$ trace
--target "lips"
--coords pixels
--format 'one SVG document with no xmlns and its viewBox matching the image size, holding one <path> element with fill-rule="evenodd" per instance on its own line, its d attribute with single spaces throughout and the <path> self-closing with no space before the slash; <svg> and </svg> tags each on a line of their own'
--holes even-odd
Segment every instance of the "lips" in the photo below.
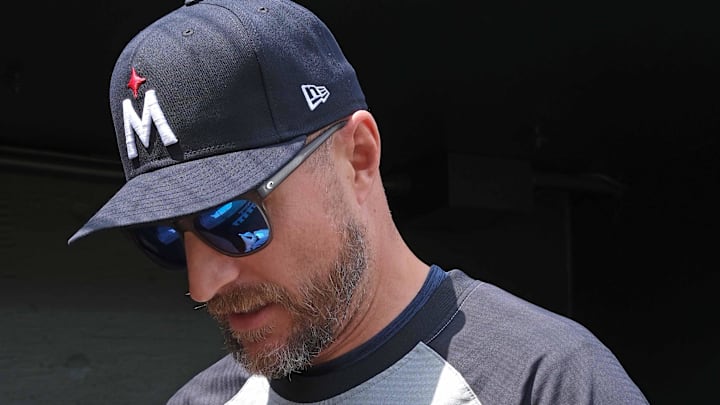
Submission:
<svg viewBox="0 0 720 405">
<path fill-rule="evenodd" d="M 256 307 L 248 311 L 234 312 L 227 315 L 228 322 L 231 329 L 238 332 L 256 330 L 254 329 L 259 329 L 267 325 L 270 313 L 275 304 L 269 304 Z"/>
</svg>

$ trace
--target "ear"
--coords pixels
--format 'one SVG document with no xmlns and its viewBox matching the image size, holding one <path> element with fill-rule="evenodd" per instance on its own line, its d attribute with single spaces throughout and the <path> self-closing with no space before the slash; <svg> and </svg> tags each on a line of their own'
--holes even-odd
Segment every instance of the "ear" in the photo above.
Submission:
<svg viewBox="0 0 720 405">
<path fill-rule="evenodd" d="M 367 111 L 362 110 L 354 112 L 342 132 L 343 143 L 342 152 L 349 165 L 349 173 L 351 184 L 357 201 L 360 205 L 366 200 L 375 182 L 379 180 L 380 148 L 380 141 L 378 128 L 373 116 Z"/>
</svg>

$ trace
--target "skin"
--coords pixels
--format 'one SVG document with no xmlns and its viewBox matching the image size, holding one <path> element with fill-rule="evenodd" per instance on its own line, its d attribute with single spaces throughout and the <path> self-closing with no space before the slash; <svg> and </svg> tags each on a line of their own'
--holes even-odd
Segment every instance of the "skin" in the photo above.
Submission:
<svg viewBox="0 0 720 405">
<path fill-rule="evenodd" d="M 429 266 L 413 254 L 400 235 L 392 219 L 380 176 L 380 136 L 375 120 L 369 112 L 361 110 L 350 115 L 347 125 L 333 135 L 329 153 L 333 170 L 319 170 L 306 161 L 267 198 L 265 204 L 273 229 L 273 240 L 266 248 L 252 255 L 237 258 L 226 256 L 207 246 L 192 233 L 185 234 L 190 296 L 197 302 L 223 303 L 212 307 L 228 311 L 252 310 L 251 316 L 230 316 L 229 330 L 240 337 L 249 356 L 268 353 L 287 344 L 293 330 L 301 326 L 289 308 L 253 289 L 265 286 L 282 291 L 285 300 L 298 301 L 309 280 L 317 280 L 314 285 L 330 281 L 333 267 L 348 241 L 343 236 L 348 223 L 352 223 L 362 230 L 367 266 L 352 297 L 346 314 L 335 327 L 331 342 L 311 359 L 311 364 L 316 365 L 338 357 L 366 342 L 397 317 L 419 291 L 429 271 Z"/>
</svg>

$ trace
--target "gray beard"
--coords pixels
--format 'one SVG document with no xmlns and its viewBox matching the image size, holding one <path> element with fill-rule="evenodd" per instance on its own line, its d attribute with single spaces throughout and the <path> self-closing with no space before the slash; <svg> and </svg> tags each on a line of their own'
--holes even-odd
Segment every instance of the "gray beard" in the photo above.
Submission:
<svg viewBox="0 0 720 405">
<path fill-rule="evenodd" d="M 219 323 L 225 339 L 225 346 L 229 353 L 252 374 L 259 374 L 271 378 L 280 378 L 306 369 L 317 356 L 333 342 L 339 331 L 357 311 L 360 299 L 353 300 L 357 295 L 361 297 L 365 294 L 362 281 L 368 266 L 368 256 L 365 241 L 365 230 L 356 222 L 349 220 L 345 224 L 340 250 L 328 274 L 311 276 L 300 288 L 300 299 L 294 302 L 283 288 L 276 285 L 262 285 L 239 289 L 223 296 L 215 298 L 208 303 L 209 313 L 228 314 L 228 307 L 235 308 L 243 306 L 242 300 L 254 300 L 266 303 L 271 302 L 278 303 L 291 313 L 293 328 L 286 343 L 278 347 L 268 348 L 252 355 L 243 348 L 243 341 L 258 342 L 273 331 L 271 327 L 244 333 L 235 333 L 230 328 L 226 316 L 214 315 Z"/>
</svg>

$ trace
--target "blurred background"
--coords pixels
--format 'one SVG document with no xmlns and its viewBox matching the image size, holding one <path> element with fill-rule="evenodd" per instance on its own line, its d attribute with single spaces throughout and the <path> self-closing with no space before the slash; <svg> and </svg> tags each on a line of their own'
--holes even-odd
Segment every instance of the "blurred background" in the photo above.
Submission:
<svg viewBox="0 0 720 405">
<path fill-rule="evenodd" d="M 408 243 L 422 259 L 448 269 L 457 268 L 579 322 L 596 334 L 615 354 L 652 404 L 716 404 L 714 387 L 720 379 L 715 295 L 719 279 L 720 28 L 717 7 L 712 1 L 500 2 L 361 1 L 300 0 L 328 23 L 356 70 L 381 130 L 383 149 L 382 171 L 394 216 Z M 187 380 L 225 354 L 216 324 L 187 298 L 185 274 L 159 270 L 117 232 L 102 232 L 68 248 L 66 241 L 123 183 L 106 94 L 114 61 L 130 37 L 155 19 L 182 5 L 180 1 L 10 2 L 3 6 L 0 47 L 0 280 L 0 404 L 160 404 Z"/>
</svg>

